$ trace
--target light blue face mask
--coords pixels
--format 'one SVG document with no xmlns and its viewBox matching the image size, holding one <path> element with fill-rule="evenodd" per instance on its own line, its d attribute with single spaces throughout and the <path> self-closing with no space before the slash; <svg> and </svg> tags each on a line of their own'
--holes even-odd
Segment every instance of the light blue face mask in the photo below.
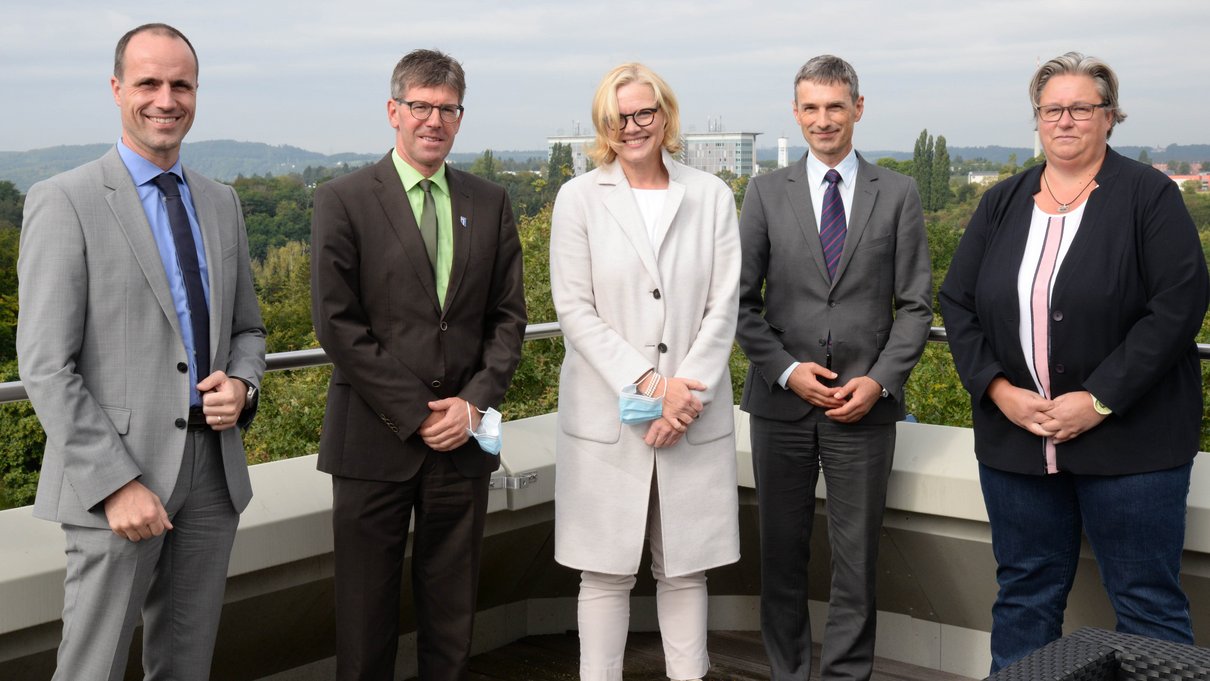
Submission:
<svg viewBox="0 0 1210 681">
<path fill-rule="evenodd" d="M 631 384 L 624 387 L 619 398 L 619 410 L 621 423 L 629 425 L 639 424 L 651 421 L 661 417 L 663 404 L 663 397 L 649 397 L 639 393 L 636 385 Z"/>
<path fill-rule="evenodd" d="M 474 430 L 467 429 L 468 434 L 475 439 L 482 450 L 493 455 L 498 455 L 502 447 L 501 423 L 502 415 L 497 410 L 489 407 L 486 411 L 478 410 L 482 415 L 478 428 Z M 470 412 L 471 406 L 468 401 L 467 408 L 468 424 L 471 416 Z"/>
</svg>

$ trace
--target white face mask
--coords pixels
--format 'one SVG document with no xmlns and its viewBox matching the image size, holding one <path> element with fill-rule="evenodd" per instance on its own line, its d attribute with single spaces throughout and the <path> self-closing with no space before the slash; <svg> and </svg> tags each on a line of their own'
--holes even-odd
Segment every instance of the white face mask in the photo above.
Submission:
<svg viewBox="0 0 1210 681">
<path fill-rule="evenodd" d="M 468 435 L 476 440 L 482 450 L 493 455 L 498 455 L 502 446 L 501 424 L 503 416 L 496 410 L 490 407 L 486 410 L 478 410 L 482 415 L 478 428 L 474 430 L 467 428 Z M 471 421 L 471 404 L 467 402 L 467 409 L 468 425 Z"/>
</svg>

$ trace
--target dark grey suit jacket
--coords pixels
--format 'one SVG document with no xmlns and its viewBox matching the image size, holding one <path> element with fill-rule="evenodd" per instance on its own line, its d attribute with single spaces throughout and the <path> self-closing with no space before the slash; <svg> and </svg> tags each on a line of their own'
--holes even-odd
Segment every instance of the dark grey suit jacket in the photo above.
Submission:
<svg viewBox="0 0 1210 681">
<path fill-rule="evenodd" d="M 433 274 L 419 229 L 390 154 L 376 164 L 320 185 L 315 194 L 312 233 L 312 314 L 317 337 L 333 364 L 318 464 L 319 470 L 344 477 L 384 481 L 404 481 L 416 474 L 429 449 L 415 432 L 429 413 L 427 402 L 457 395 L 482 409 L 499 406 L 519 360 L 526 322 L 521 249 L 508 197 L 503 187 L 447 166 L 453 220 L 454 254 L 444 309 L 439 306 Z M 470 478 L 484 475 L 498 467 L 499 458 L 483 452 L 473 438 L 449 455 L 460 473 Z"/>
<path fill-rule="evenodd" d="M 803 418 L 814 407 L 776 382 L 794 361 L 827 364 L 827 338 L 832 342 L 831 369 L 840 375 L 832 384 L 840 386 L 856 376 L 869 375 L 891 394 L 877 402 L 861 423 L 890 423 L 904 418 L 903 387 L 924 348 L 932 317 L 931 268 L 919 197 L 912 179 L 866 162 L 861 155 L 845 243 L 834 282 L 828 277 L 808 186 L 805 156 L 790 167 L 753 178 L 748 187 L 740 219 L 742 266 L 737 340 L 751 361 L 740 407 L 746 412 L 773 420 L 792 421 Z"/>
</svg>

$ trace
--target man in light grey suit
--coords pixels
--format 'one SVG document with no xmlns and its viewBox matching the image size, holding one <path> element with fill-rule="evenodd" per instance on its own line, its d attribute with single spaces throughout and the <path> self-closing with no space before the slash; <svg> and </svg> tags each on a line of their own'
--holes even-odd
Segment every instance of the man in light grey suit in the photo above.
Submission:
<svg viewBox="0 0 1210 681">
<path fill-rule="evenodd" d="M 18 266 L 20 312 L 17 343 L 20 374 L 48 438 L 33 514 L 63 524 L 67 553 L 63 634 L 55 679 L 120 679 L 124 675 L 132 633 L 141 616 L 144 626 L 144 666 L 147 679 L 207 680 L 238 515 L 252 496 L 239 429 L 252 418 L 264 365 L 264 332 L 251 278 L 246 239 L 239 203 L 234 191 L 180 166 L 180 146 L 194 119 L 198 66 L 194 48 L 178 30 L 163 24 L 148 24 L 129 31 L 117 44 L 111 89 L 122 116 L 122 141 L 100 159 L 35 185 L 26 200 Z"/>
<path fill-rule="evenodd" d="M 832 581 L 821 663 L 823 679 L 869 679 L 876 631 L 874 590 L 878 540 L 895 440 L 895 422 L 904 418 L 904 384 L 922 352 L 931 322 L 931 271 L 919 196 L 911 179 L 866 162 L 852 147 L 853 128 L 865 109 L 854 70 L 846 61 L 827 54 L 807 61 L 795 78 L 794 112 L 810 150 L 797 164 L 751 180 L 740 218 L 742 257 L 738 342 L 751 361 L 740 408 L 749 413 L 760 522 L 762 586 L 760 622 L 774 680 L 806 681 L 810 675 L 812 642 L 808 610 L 807 571 L 817 478 L 822 467 L 826 483 Z"/>
</svg>

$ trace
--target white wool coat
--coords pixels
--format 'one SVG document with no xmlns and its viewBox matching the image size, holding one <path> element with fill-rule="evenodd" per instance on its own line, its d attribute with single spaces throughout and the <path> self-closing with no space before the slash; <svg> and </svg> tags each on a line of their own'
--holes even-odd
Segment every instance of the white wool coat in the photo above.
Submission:
<svg viewBox="0 0 1210 681">
<path fill-rule="evenodd" d="M 733 191 L 719 178 L 676 162 L 664 153 L 670 183 L 654 240 L 650 237 L 623 171 L 615 161 L 568 182 L 560 190 L 553 211 L 550 260 L 552 295 L 567 348 L 560 378 L 556 459 L 556 561 L 571 568 L 613 574 L 633 574 L 638 571 L 653 476 L 657 480 L 666 575 L 679 576 L 738 561 L 739 544 L 733 401 L 728 363 L 737 320 L 740 247 Z M 697 394 L 706 406 L 700 417 L 674 446 L 655 450 L 643 441 L 649 424 L 624 425 L 619 421 L 619 392 L 651 367 L 665 376 L 699 379 L 708 389 Z"/>
</svg>

